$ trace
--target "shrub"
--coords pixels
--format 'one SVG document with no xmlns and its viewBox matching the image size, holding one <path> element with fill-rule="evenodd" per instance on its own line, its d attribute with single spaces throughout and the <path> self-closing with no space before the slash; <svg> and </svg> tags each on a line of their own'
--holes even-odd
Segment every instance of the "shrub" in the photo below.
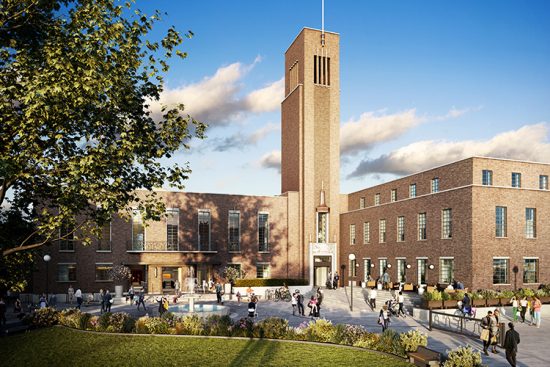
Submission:
<svg viewBox="0 0 550 367">
<path fill-rule="evenodd" d="M 331 321 L 324 319 L 317 319 L 319 320 L 309 322 L 308 326 L 305 330 L 306 340 L 320 342 L 330 342 L 334 337 L 336 330 Z"/>
<path fill-rule="evenodd" d="M 535 295 L 540 298 L 540 297 L 544 297 L 548 294 L 547 293 L 545 289 L 537 289 L 539 290 L 535 291 Z"/>
<path fill-rule="evenodd" d="M 159 317 L 150 317 L 145 319 L 145 326 L 149 334 L 168 334 L 169 332 L 169 325 L 167 321 Z"/>
<path fill-rule="evenodd" d="M 489 289 L 485 290 L 483 290 L 482 293 L 484 299 L 491 299 L 498 298 L 498 294 L 496 291 Z"/>
<path fill-rule="evenodd" d="M 361 336 L 353 345 L 353 346 L 370 349 L 375 349 L 376 345 L 380 344 L 379 343 L 379 338 L 380 340 L 379 334 L 371 333 L 367 332 Z"/>
<path fill-rule="evenodd" d="M 39 309 L 29 315 L 24 319 L 27 323 L 33 327 L 47 327 L 52 326 L 58 324 L 59 320 L 59 312 L 55 308 L 48 307 L 41 309 Z"/>
<path fill-rule="evenodd" d="M 279 339 L 283 339 L 287 338 L 287 334 L 289 329 L 289 325 L 288 320 L 281 318 L 274 317 L 270 317 L 262 321 L 257 325 L 260 330 L 261 336 L 267 338 Z"/>
<path fill-rule="evenodd" d="M 441 292 L 435 290 L 431 292 L 425 292 L 424 294 L 424 298 L 428 301 L 440 301 L 442 300 L 442 296 Z"/>
<path fill-rule="evenodd" d="M 452 296 L 452 299 L 459 301 L 462 301 L 464 297 L 465 293 L 465 292 L 461 290 L 457 290 Z"/>
<path fill-rule="evenodd" d="M 521 295 L 525 297 L 533 297 L 535 293 L 532 289 L 528 288 L 525 288 L 521 290 Z"/>
<path fill-rule="evenodd" d="M 241 318 L 234 326 L 232 331 L 234 336 L 249 337 L 253 337 L 255 333 L 255 326 L 253 322 L 253 321 L 248 318 Z"/>
<path fill-rule="evenodd" d="M 159 317 L 162 319 L 168 323 L 169 327 L 175 327 L 176 324 L 178 320 L 178 317 L 174 314 L 171 312 L 165 312 Z"/>
<path fill-rule="evenodd" d="M 135 326 L 135 321 L 131 318 L 129 314 L 121 312 L 122 313 L 114 313 L 110 314 L 108 321 L 108 325 L 105 331 L 110 332 L 132 332 Z"/>
<path fill-rule="evenodd" d="M 76 329 L 81 328 L 80 317 L 81 319 L 81 311 L 77 309 L 71 308 L 67 309 L 65 309 L 59 312 L 59 324 L 62 325 L 72 328 Z"/>
<path fill-rule="evenodd" d="M 501 298 L 510 299 L 516 294 L 512 291 L 510 290 L 502 290 L 504 291 L 500 291 L 498 295 L 500 299 Z"/>
<path fill-rule="evenodd" d="M 419 346 L 426 347 L 428 342 L 428 336 L 416 330 L 411 330 L 400 334 L 400 342 L 406 352 L 416 352 Z"/>
<path fill-rule="evenodd" d="M 447 292 L 440 292 L 442 300 L 445 301 L 450 300 L 451 298 L 451 294 Z"/>
<path fill-rule="evenodd" d="M 175 329 L 176 334 L 183 335 L 202 335 L 203 331 L 203 324 L 202 320 L 199 316 L 195 315 L 189 315 L 182 318 L 176 322 Z"/>
<path fill-rule="evenodd" d="M 112 313 L 108 312 L 105 312 L 99 316 L 97 330 L 100 331 L 106 331 L 109 326 L 110 322 L 110 318 Z"/>
<path fill-rule="evenodd" d="M 141 334 L 148 334 L 149 332 L 146 323 L 149 318 L 148 316 L 143 316 L 145 317 L 141 317 L 136 321 L 135 326 L 136 333 Z"/>
<path fill-rule="evenodd" d="M 308 285 L 310 281 L 303 279 L 270 279 L 255 278 L 251 279 L 239 279 L 235 280 L 235 287 L 253 287 L 276 286 L 283 286 L 284 283 L 289 286 L 293 286 Z"/>
<path fill-rule="evenodd" d="M 386 329 L 379 339 L 377 344 L 374 347 L 374 349 L 380 351 L 401 356 L 406 357 L 406 354 L 401 342 L 399 333 L 392 329 Z"/>
<path fill-rule="evenodd" d="M 444 367 L 483 367 L 481 353 L 472 349 L 470 345 L 466 347 L 459 347 L 456 349 L 448 352 L 448 356 L 447 360 L 444 364 Z"/>
<path fill-rule="evenodd" d="M 228 315 L 221 316 L 217 315 L 211 315 L 204 320 L 204 335 L 221 336 L 231 336 L 233 323 L 231 319 Z"/>
<path fill-rule="evenodd" d="M 87 330 L 93 330 L 97 331 L 99 327 L 99 316 L 90 316 L 90 318 L 88 322 Z"/>
<path fill-rule="evenodd" d="M 337 344 L 350 345 L 354 345 L 366 332 L 365 328 L 361 326 L 353 325 L 346 325 L 340 324 L 335 326 L 335 331 L 332 342 Z"/>
<path fill-rule="evenodd" d="M 483 295 L 480 291 L 476 291 L 471 293 L 471 297 L 470 297 L 472 300 L 477 299 L 475 300 L 480 299 L 484 299 Z"/>
</svg>

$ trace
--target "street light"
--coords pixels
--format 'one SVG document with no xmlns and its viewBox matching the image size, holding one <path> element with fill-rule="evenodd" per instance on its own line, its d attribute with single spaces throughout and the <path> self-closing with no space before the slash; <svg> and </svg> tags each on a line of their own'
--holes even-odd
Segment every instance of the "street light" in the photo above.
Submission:
<svg viewBox="0 0 550 367">
<path fill-rule="evenodd" d="M 348 257 L 349 261 L 350 260 L 350 274 L 349 279 L 350 277 L 351 291 L 351 295 L 350 310 L 353 311 L 353 282 L 352 278 L 354 278 L 355 267 L 352 263 L 356 258 L 355 254 L 349 254 Z M 353 265 L 353 268 L 351 268 L 352 267 Z"/>
<path fill-rule="evenodd" d="M 44 255 L 43 260 L 45 261 L 46 265 L 46 300 L 48 299 L 49 287 L 49 261 L 51 260 L 51 256 L 49 254 L 45 254 L 47 255 Z"/>
</svg>

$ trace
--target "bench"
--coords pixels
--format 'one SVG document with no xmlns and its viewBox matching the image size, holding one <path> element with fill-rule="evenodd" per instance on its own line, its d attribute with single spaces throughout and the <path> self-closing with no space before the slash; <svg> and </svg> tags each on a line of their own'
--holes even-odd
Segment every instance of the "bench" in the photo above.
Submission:
<svg viewBox="0 0 550 367">
<path fill-rule="evenodd" d="M 430 349 L 422 346 L 419 346 L 416 352 L 412 352 L 408 353 L 409 358 L 409 362 L 417 366 L 439 366 L 440 364 L 441 356 L 439 352 Z"/>
</svg>

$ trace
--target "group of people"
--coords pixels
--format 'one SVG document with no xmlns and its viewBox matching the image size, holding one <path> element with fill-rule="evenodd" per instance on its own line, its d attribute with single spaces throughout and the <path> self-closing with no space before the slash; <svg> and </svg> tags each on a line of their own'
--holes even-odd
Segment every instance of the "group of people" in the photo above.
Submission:
<svg viewBox="0 0 550 367">
<path fill-rule="evenodd" d="M 319 286 L 316 291 L 316 294 L 311 296 L 308 302 L 307 306 L 310 310 L 308 316 L 313 317 L 320 317 L 320 311 L 324 296 L 323 292 Z M 298 316 L 305 316 L 304 301 L 304 295 L 297 288 L 291 297 L 292 313 L 295 316 L 297 311 Z"/>
<path fill-rule="evenodd" d="M 480 338 L 483 342 L 483 351 L 485 355 L 489 356 L 488 349 L 491 348 L 492 353 L 499 353 L 497 346 L 500 337 L 499 333 L 500 323 L 500 313 L 498 309 L 493 310 L 495 311 L 488 311 L 487 315 L 481 319 L 481 325 L 482 330 Z M 516 360 L 518 345 L 520 342 L 520 335 L 515 329 L 514 322 L 509 322 L 508 325 L 509 328 L 504 337 L 504 347 L 507 361 L 514 367 L 516 366 Z"/>
<path fill-rule="evenodd" d="M 328 275 L 326 283 L 326 288 L 329 289 L 338 289 L 340 276 L 339 278 L 338 272 L 333 273 L 335 274 L 329 273 Z"/>
<path fill-rule="evenodd" d="M 512 310 L 512 317 L 514 322 L 518 321 L 519 317 L 521 317 L 521 322 L 524 323 L 526 322 L 526 315 L 529 311 L 530 319 L 530 325 L 540 328 L 542 303 L 540 299 L 535 296 L 530 299 L 524 296 L 520 300 L 515 296 L 511 298 Z"/>
</svg>

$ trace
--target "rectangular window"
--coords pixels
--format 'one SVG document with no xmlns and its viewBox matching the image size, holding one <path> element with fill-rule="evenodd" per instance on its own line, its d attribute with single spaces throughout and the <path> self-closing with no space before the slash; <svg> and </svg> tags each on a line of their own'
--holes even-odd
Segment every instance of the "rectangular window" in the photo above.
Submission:
<svg viewBox="0 0 550 367">
<path fill-rule="evenodd" d="M 417 194 L 416 193 L 416 184 L 410 184 L 409 187 L 409 197 L 411 198 L 415 198 Z"/>
<path fill-rule="evenodd" d="M 539 282 L 538 277 L 538 265 L 539 261 L 538 258 L 524 258 L 523 271 L 523 283 L 537 283 Z"/>
<path fill-rule="evenodd" d="M 482 185 L 490 186 L 493 185 L 493 172 L 490 170 L 483 170 L 482 173 Z"/>
<path fill-rule="evenodd" d="M 72 252 L 75 250 L 74 243 L 74 229 L 67 223 L 62 223 L 59 232 L 59 250 L 63 252 Z"/>
<path fill-rule="evenodd" d="M 426 213 L 419 213 L 418 216 L 418 240 L 426 240 L 427 238 L 426 219 Z"/>
<path fill-rule="evenodd" d="M 528 238 L 532 239 L 536 238 L 536 209 L 534 208 L 526 208 L 525 217 L 525 234 L 526 238 Z"/>
<path fill-rule="evenodd" d="M 496 219 L 495 217 L 496 225 L 496 237 L 507 237 L 507 207 L 497 206 L 496 209 Z"/>
<path fill-rule="evenodd" d="M 109 274 L 109 271 L 112 269 L 113 265 L 112 263 L 96 263 L 95 266 L 95 280 L 99 282 L 104 281 L 112 281 L 112 279 Z"/>
<path fill-rule="evenodd" d="M 379 242 L 381 243 L 385 243 L 386 241 L 386 221 L 385 219 L 381 219 L 380 221 L 379 219 Z"/>
<path fill-rule="evenodd" d="M 257 278 L 269 278 L 271 277 L 270 272 L 270 264 L 268 263 L 257 263 Z"/>
<path fill-rule="evenodd" d="M 57 281 L 62 282 L 75 282 L 76 280 L 76 264 L 74 263 L 64 263 L 62 264 L 58 264 L 57 267 Z"/>
<path fill-rule="evenodd" d="M 210 251 L 211 247 L 211 215 L 210 211 L 206 210 L 199 210 L 198 213 L 198 251 Z"/>
<path fill-rule="evenodd" d="M 363 226 L 364 244 L 366 244 L 370 243 L 370 222 L 364 222 Z"/>
<path fill-rule="evenodd" d="M 363 259 L 364 261 L 364 277 L 363 281 L 366 282 L 369 280 L 369 276 L 371 276 L 371 266 L 372 262 L 370 258 L 366 258 L 368 259 Z"/>
<path fill-rule="evenodd" d="M 318 212 L 317 215 L 317 243 L 327 243 L 329 237 L 328 232 L 329 228 L 328 224 L 329 220 L 329 213 L 327 212 Z"/>
<path fill-rule="evenodd" d="M 98 238 L 97 247 L 97 251 L 100 252 L 110 252 L 111 250 L 111 245 L 112 241 L 111 236 L 111 222 L 109 222 L 102 227 L 101 230 L 100 236 Z"/>
<path fill-rule="evenodd" d="M 361 197 L 360 200 L 360 207 L 359 205 L 360 209 L 361 209 L 365 208 L 365 197 Z"/>
<path fill-rule="evenodd" d="M 179 226 L 179 208 L 170 208 L 166 210 L 167 240 L 167 251 L 177 251 L 179 242 L 178 238 Z"/>
<path fill-rule="evenodd" d="M 258 230 L 259 252 L 270 252 L 269 245 L 269 213 L 259 213 L 258 218 Z"/>
<path fill-rule="evenodd" d="M 391 202 L 393 202 L 397 201 L 397 189 L 392 189 L 391 192 Z"/>
<path fill-rule="evenodd" d="M 355 228 L 355 224 L 350 224 L 350 245 L 355 245 L 356 241 Z"/>
<path fill-rule="evenodd" d="M 380 205 L 380 195 L 378 192 L 376 195 L 375 193 L 374 200 L 374 205 L 376 206 Z"/>
<path fill-rule="evenodd" d="M 432 193 L 436 193 L 439 192 L 439 179 L 440 178 L 436 177 L 431 180 L 431 191 Z"/>
<path fill-rule="evenodd" d="M 403 216 L 399 216 L 397 219 L 397 240 L 398 242 L 402 242 L 405 241 L 405 217 Z"/>
<path fill-rule="evenodd" d="M 238 211 L 230 210 L 228 216 L 228 252 L 240 252 L 240 212 Z"/>
<path fill-rule="evenodd" d="M 449 209 L 443 209 L 442 214 L 442 238 L 444 239 L 448 239 L 452 238 L 452 209 L 448 208 Z"/>
<path fill-rule="evenodd" d="M 493 284 L 509 284 L 508 275 L 509 259 L 505 258 L 493 258 Z"/>
<path fill-rule="evenodd" d="M 440 283 L 448 284 L 452 282 L 452 280 L 454 277 L 454 258 L 440 258 L 440 264 L 439 273 Z"/>
<path fill-rule="evenodd" d="M 354 260 L 349 260 L 349 263 L 348 276 L 353 277 L 354 277 L 358 274 L 357 273 L 356 259 L 352 259 Z"/>
<path fill-rule="evenodd" d="M 382 276 L 387 269 L 387 259 L 385 258 L 379 258 L 379 274 L 381 278 Z"/>
<path fill-rule="evenodd" d="M 539 189 L 544 190 L 548 190 L 548 176 L 546 175 L 540 175 L 539 178 Z"/>
<path fill-rule="evenodd" d="M 145 249 L 145 228 L 143 222 L 142 214 L 140 210 L 134 209 L 132 212 L 132 250 L 139 250 L 141 251 Z"/>
<path fill-rule="evenodd" d="M 427 259 L 417 259 L 417 278 L 418 284 L 426 284 L 426 277 L 427 263 Z"/>
<path fill-rule="evenodd" d="M 520 188 L 521 186 L 521 173 L 513 172 L 512 173 L 512 181 L 511 183 L 512 187 L 516 188 Z"/>
<path fill-rule="evenodd" d="M 406 259 L 397 259 L 397 282 L 401 283 L 406 281 L 405 270 Z"/>
</svg>

